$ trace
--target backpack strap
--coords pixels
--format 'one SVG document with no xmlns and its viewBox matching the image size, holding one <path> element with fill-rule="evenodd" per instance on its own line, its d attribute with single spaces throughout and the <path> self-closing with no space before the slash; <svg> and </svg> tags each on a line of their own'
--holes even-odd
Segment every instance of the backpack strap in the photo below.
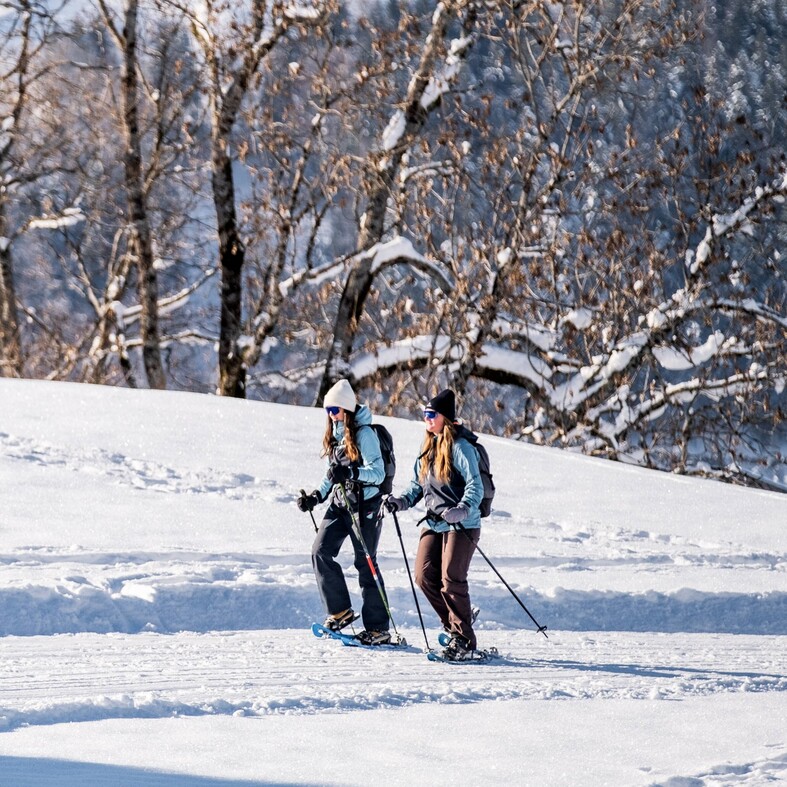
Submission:
<svg viewBox="0 0 787 787">
<path fill-rule="evenodd" d="M 369 482 L 363 482 L 359 480 L 354 482 L 358 487 L 362 489 L 364 488 L 375 487 L 379 488 L 380 484 L 377 484 Z M 379 436 L 374 428 L 372 424 L 362 424 L 359 428 L 370 428 L 377 438 L 380 445 L 381 455 L 382 457 L 382 449 L 381 442 Z M 384 456 L 383 459 L 384 462 Z"/>
</svg>

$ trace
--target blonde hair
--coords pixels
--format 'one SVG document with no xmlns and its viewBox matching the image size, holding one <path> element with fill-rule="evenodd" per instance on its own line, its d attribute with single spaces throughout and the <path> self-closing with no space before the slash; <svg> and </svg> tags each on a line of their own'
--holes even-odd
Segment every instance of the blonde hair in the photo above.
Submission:
<svg viewBox="0 0 787 787">
<path fill-rule="evenodd" d="M 431 468 L 436 479 L 443 483 L 447 483 L 450 479 L 453 465 L 453 447 L 455 439 L 455 425 L 446 419 L 444 426 L 440 433 L 434 436 L 427 431 L 421 450 L 421 462 L 419 475 L 422 486 Z"/>
<path fill-rule="evenodd" d="M 361 455 L 356 442 L 355 435 L 355 418 L 352 412 L 345 410 L 343 443 L 347 457 L 352 461 L 358 461 Z M 333 423 L 328 415 L 327 420 L 326 428 L 323 439 L 323 449 L 321 455 L 323 458 L 329 456 L 333 448 L 338 443 L 333 435 Z"/>
</svg>

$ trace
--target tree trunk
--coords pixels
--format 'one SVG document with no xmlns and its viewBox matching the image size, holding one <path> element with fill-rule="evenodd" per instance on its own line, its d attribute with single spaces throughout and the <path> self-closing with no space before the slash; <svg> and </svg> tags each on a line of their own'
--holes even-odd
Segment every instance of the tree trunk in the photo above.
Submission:
<svg viewBox="0 0 787 787">
<path fill-rule="evenodd" d="M 33 16 L 25 6 L 20 11 L 20 39 L 17 62 L 9 72 L 15 80 L 16 98 L 11 100 L 11 113 L 3 119 L 3 138 L 0 147 L 0 167 L 2 187 L 0 198 L 0 375 L 11 377 L 21 377 L 23 369 L 22 352 L 14 277 L 14 267 L 10 243 L 11 231 L 9 226 L 7 178 L 12 159 L 11 154 L 16 141 L 21 117 L 26 106 L 28 73 L 30 66 L 30 42 Z M 15 47 L 7 47 L 5 40 L 2 44 L 2 50 L 14 51 Z M 12 20 L 9 25 L 14 28 L 16 23 Z M 9 64 L 4 62 L 4 71 Z M 6 125 L 10 120 L 10 127 Z"/>
<path fill-rule="evenodd" d="M 216 212 L 219 240 L 219 257 L 222 274 L 219 352 L 219 395 L 246 398 L 246 371 L 239 349 L 242 320 L 242 275 L 245 258 L 245 249 L 238 232 L 235 204 L 235 193 L 231 159 L 226 152 L 226 136 L 221 135 L 214 139 L 212 160 L 213 170 L 213 193 Z"/>
<path fill-rule="evenodd" d="M 0 375 L 7 377 L 22 377 L 22 358 L 21 347 L 14 281 L 13 264 L 10 245 L 7 240 L 5 206 L 0 203 L 0 239 L 4 239 L 0 244 Z"/>
<path fill-rule="evenodd" d="M 124 35 L 125 49 L 125 65 L 123 83 L 124 120 L 126 135 L 125 173 L 128 206 L 131 223 L 132 241 L 138 272 L 138 290 L 141 307 L 140 331 L 144 366 L 149 386 L 155 389 L 166 389 L 166 379 L 161 358 L 158 319 L 158 286 L 152 248 L 152 242 L 143 183 L 138 105 L 137 50 L 136 52 L 138 0 L 129 0 L 126 11 Z"/>
<path fill-rule="evenodd" d="M 222 275 L 219 350 L 219 395 L 242 398 L 246 397 L 246 365 L 239 345 L 242 329 L 243 272 L 245 261 L 245 248 L 239 233 L 230 143 L 233 127 L 248 87 L 262 60 L 286 31 L 287 25 L 282 18 L 275 22 L 273 31 L 268 30 L 267 3 L 257 0 L 252 5 L 250 36 L 247 41 L 238 42 L 238 49 L 244 52 L 241 63 L 230 81 L 222 66 L 224 59 L 216 49 L 206 47 L 206 56 L 213 72 L 212 119 L 212 185 L 219 244 L 219 262 Z"/>
</svg>

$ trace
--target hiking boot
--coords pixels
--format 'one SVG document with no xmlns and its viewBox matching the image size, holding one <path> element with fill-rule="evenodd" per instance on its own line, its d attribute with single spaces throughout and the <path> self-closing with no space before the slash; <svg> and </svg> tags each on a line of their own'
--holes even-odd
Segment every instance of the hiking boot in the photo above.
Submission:
<svg viewBox="0 0 787 787">
<path fill-rule="evenodd" d="M 364 645 L 378 645 L 389 644 L 391 641 L 391 636 L 389 631 L 364 630 L 358 634 L 357 639 Z"/>
<path fill-rule="evenodd" d="M 470 626 L 474 626 L 475 623 L 480 613 L 480 608 L 472 605 L 471 610 Z M 448 626 L 444 626 L 444 630 L 446 634 L 450 637 L 454 636 Z"/>
<path fill-rule="evenodd" d="M 329 615 L 325 620 L 323 625 L 327 628 L 333 631 L 338 631 L 350 624 L 358 617 L 350 607 L 348 609 L 340 613 L 333 615 Z"/>
<path fill-rule="evenodd" d="M 451 661 L 458 661 L 469 660 L 473 658 L 474 651 L 470 647 L 469 642 L 463 638 L 455 635 L 452 638 L 441 654 L 444 659 Z"/>
</svg>

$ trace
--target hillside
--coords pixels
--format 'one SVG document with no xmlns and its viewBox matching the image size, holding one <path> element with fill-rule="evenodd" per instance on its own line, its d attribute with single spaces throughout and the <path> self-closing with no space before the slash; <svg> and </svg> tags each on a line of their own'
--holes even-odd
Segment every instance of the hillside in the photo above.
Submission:
<svg viewBox="0 0 787 787">
<path fill-rule="evenodd" d="M 498 489 L 493 516 L 485 522 L 480 547 L 550 634 L 542 638 L 479 554 L 474 558 L 470 578 L 473 601 L 482 608 L 478 641 L 502 653 L 488 666 L 434 666 L 422 655 L 425 646 L 393 521 L 387 517 L 379 554 L 396 624 L 410 644 L 404 651 L 359 651 L 313 638 L 307 624 L 323 616 L 310 568 L 312 522 L 293 505 L 299 489 L 316 487 L 323 470 L 319 450 L 324 415 L 319 410 L 206 396 L 0 379 L 0 489 L 4 490 L 0 537 L 0 784 L 65 784 L 202 785 L 255 784 L 361 784 L 382 767 L 389 784 L 412 784 L 459 767 L 469 783 L 580 784 L 758 784 L 787 777 L 787 540 L 783 495 L 673 476 L 491 437 L 485 438 Z M 417 412 L 411 421 L 384 419 L 396 442 L 399 471 L 395 488 L 403 486 L 422 435 Z M 405 550 L 412 566 L 418 511 L 399 516 Z M 431 645 L 439 628 L 421 599 Z M 352 755 L 338 762 L 328 754 L 350 745 Z"/>
</svg>

